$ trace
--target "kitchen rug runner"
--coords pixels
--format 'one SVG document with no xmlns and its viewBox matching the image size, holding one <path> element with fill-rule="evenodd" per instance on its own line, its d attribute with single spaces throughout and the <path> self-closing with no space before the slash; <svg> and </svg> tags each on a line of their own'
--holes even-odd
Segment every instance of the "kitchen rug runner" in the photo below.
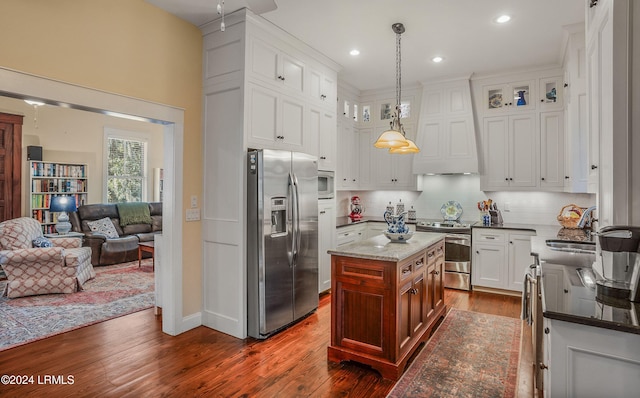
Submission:
<svg viewBox="0 0 640 398">
<path fill-rule="evenodd" d="M 404 374 L 387 397 L 391 398 L 410 397 L 474 397 L 479 398 L 512 397 L 516 395 L 521 327 L 520 319 L 460 310 L 452 308 L 440 326 L 415 358 Z"/>
<path fill-rule="evenodd" d="M 155 304 L 154 277 L 151 259 L 144 259 L 140 268 L 137 261 L 107 266 L 95 267 L 96 277 L 84 283 L 84 291 L 68 294 L 53 294 L 15 298 L 0 297 L 0 351 L 124 315 L 150 308 Z M 0 281 L 0 293 L 4 290 L 6 281 Z"/>
</svg>

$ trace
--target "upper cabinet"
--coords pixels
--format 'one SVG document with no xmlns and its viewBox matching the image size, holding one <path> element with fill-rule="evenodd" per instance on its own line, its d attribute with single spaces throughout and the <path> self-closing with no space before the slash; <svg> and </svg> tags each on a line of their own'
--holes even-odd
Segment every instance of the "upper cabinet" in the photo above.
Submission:
<svg viewBox="0 0 640 398">
<path fill-rule="evenodd" d="M 535 80 L 522 80 L 522 81 L 502 82 L 484 85 L 482 89 L 483 94 L 481 112 L 487 114 L 494 113 L 531 110 L 536 108 Z"/>
<path fill-rule="evenodd" d="M 421 151 L 413 156 L 413 172 L 417 174 L 432 173 L 436 174 L 449 173 L 478 173 L 478 159 L 476 141 L 476 131 L 474 122 L 469 80 L 464 79 L 423 85 L 419 127 L 416 142 Z"/>
<path fill-rule="evenodd" d="M 325 73 L 317 69 L 311 68 L 307 68 L 308 70 L 306 89 L 309 99 L 310 97 L 311 102 L 320 106 L 335 110 L 336 100 L 337 102 L 336 93 L 336 82 L 334 73 Z"/>
<path fill-rule="evenodd" d="M 509 190 L 564 191 L 567 177 L 565 170 L 565 132 L 564 98 L 565 88 L 563 71 L 558 69 L 516 73 L 511 75 L 474 80 L 473 85 L 475 104 L 478 110 L 476 115 L 481 131 L 482 142 L 481 177 L 481 189 L 486 191 Z"/>
<path fill-rule="evenodd" d="M 249 61 L 251 75 L 267 83 L 282 87 L 299 94 L 303 94 L 305 74 L 305 64 L 300 60 L 271 45 L 257 37 L 250 37 L 250 63 Z"/>
</svg>

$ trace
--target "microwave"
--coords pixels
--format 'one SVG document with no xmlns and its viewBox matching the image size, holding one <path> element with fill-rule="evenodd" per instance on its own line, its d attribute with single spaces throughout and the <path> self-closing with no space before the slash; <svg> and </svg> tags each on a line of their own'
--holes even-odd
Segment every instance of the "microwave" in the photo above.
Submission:
<svg viewBox="0 0 640 398">
<path fill-rule="evenodd" d="M 318 195 L 319 199 L 333 199 L 335 194 L 334 175 L 334 171 L 318 171 Z"/>
</svg>

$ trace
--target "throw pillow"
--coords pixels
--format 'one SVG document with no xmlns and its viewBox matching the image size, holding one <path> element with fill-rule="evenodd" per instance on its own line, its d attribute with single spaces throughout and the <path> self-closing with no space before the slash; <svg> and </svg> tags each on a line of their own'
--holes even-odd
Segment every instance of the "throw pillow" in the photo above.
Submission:
<svg viewBox="0 0 640 398">
<path fill-rule="evenodd" d="M 104 234 L 108 238 L 118 238 L 119 236 L 112 221 L 109 217 L 104 217 L 106 218 L 100 219 L 95 221 L 87 222 L 87 224 L 92 232 L 96 232 Z"/>
<path fill-rule="evenodd" d="M 35 238 L 32 242 L 34 248 L 38 248 L 53 247 L 53 245 L 51 241 L 45 237 L 44 236 L 40 236 L 40 237 Z"/>
</svg>

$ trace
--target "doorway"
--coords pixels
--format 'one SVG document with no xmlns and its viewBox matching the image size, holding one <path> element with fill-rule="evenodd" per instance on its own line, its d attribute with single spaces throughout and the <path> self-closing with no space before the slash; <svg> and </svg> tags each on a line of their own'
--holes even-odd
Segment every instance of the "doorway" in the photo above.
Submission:
<svg viewBox="0 0 640 398">
<path fill-rule="evenodd" d="M 3 113 L 0 113 L 0 222 L 10 219 L 19 217 L 21 214 L 21 171 L 22 149 L 22 132 L 23 116 Z"/>
</svg>

